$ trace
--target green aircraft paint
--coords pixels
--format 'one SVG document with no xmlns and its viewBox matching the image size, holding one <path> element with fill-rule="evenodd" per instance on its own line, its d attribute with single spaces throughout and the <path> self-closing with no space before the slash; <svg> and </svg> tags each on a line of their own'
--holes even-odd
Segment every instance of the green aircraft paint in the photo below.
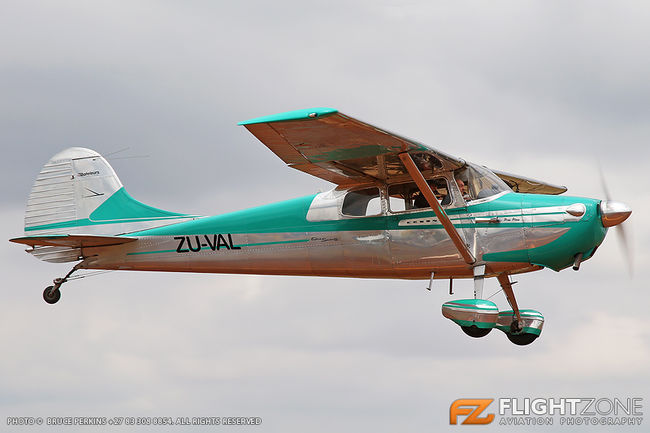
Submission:
<svg viewBox="0 0 650 433">
<path fill-rule="evenodd" d="M 338 113 L 338 110 L 331 108 L 319 107 L 321 108 L 315 108 L 296 110 L 265 116 L 243 121 L 237 124 L 242 126 L 254 124 L 267 123 L 296 120 L 308 120 L 310 119 Z"/>
<path fill-rule="evenodd" d="M 261 233 L 294 233 L 317 232 L 398 230 L 410 230 L 414 226 L 400 225 L 401 221 L 421 218 L 433 220 L 431 224 L 418 224 L 418 229 L 442 229 L 432 211 L 350 218 L 330 221 L 308 221 L 306 217 L 315 195 L 308 196 L 215 216 L 199 218 L 191 215 L 166 211 L 141 203 L 130 196 L 122 187 L 90 214 L 89 218 L 36 226 L 25 227 L 26 232 L 74 227 L 131 222 L 152 222 L 170 219 L 187 218 L 192 220 L 127 234 L 131 236 L 161 236 L 194 235 L 219 232 L 226 232 L 234 234 Z M 507 262 L 530 263 L 558 271 L 571 265 L 575 254 L 582 252 L 593 253 L 593 246 L 601 243 L 607 231 L 599 222 L 597 200 L 577 197 L 539 195 L 533 194 L 508 193 L 489 202 L 446 210 L 456 228 L 495 227 L 489 223 L 475 223 L 468 214 L 521 209 L 538 209 L 533 213 L 525 215 L 547 215 L 560 214 L 564 212 L 545 212 L 544 208 L 580 203 L 584 203 L 587 211 L 580 221 L 550 223 L 546 222 L 527 222 L 499 223 L 497 227 L 542 227 L 552 225 L 561 225 L 570 229 L 557 239 L 545 245 L 531 249 L 486 253 L 482 259 L 488 262 Z M 164 251 L 150 251 L 151 255 Z M 568 252 L 559 255 L 558 251 Z"/>
<path fill-rule="evenodd" d="M 104 224 L 113 224 L 129 222 L 148 221 L 154 221 L 164 219 L 189 218 L 194 216 L 162 210 L 142 203 L 130 196 L 123 187 L 113 194 L 107 199 L 89 215 L 89 218 L 66 221 L 62 222 L 25 227 L 25 232 L 84 226 L 90 226 Z"/>
</svg>

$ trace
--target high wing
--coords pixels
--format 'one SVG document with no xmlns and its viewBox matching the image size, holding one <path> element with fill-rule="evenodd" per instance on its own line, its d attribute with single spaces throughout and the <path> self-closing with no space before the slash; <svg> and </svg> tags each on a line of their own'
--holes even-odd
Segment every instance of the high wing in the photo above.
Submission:
<svg viewBox="0 0 650 433">
<path fill-rule="evenodd" d="M 411 177 L 399 157 L 400 153 L 409 152 L 425 176 L 438 172 L 458 169 L 465 165 L 465 161 L 424 144 L 377 127 L 346 115 L 333 108 L 311 108 L 272 115 L 239 122 L 289 166 L 336 184 L 343 188 L 362 184 L 393 183 L 408 181 Z M 503 172 L 494 171 L 515 191 L 548 194 L 561 194 L 566 188 Z"/>
<path fill-rule="evenodd" d="M 454 157 L 415 141 L 384 130 L 348 116 L 330 108 L 312 108 L 252 119 L 238 124 L 245 127 L 289 166 L 342 186 L 372 183 L 391 183 L 409 178 L 406 170 L 397 154 L 407 151 L 420 151 L 429 161 L 432 169 L 453 169 L 462 167 L 465 163 L 462 159 Z"/>
</svg>

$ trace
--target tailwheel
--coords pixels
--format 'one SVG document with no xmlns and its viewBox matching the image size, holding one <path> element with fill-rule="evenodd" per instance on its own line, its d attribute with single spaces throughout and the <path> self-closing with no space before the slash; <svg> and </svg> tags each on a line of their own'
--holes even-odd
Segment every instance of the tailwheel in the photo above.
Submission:
<svg viewBox="0 0 650 433">
<path fill-rule="evenodd" d="M 519 334 L 506 334 L 509 340 L 516 345 L 523 346 L 530 344 L 537 339 L 539 335 L 524 332 Z"/>
<path fill-rule="evenodd" d="M 471 325 L 473 326 L 461 326 L 461 328 L 465 334 L 471 337 L 476 338 L 480 338 L 485 336 L 491 332 L 492 328 L 480 328 L 475 325 Z"/>
<path fill-rule="evenodd" d="M 58 302 L 60 300 L 61 296 L 61 292 L 57 286 L 56 288 L 53 286 L 50 286 L 46 287 L 43 293 L 43 297 L 45 301 L 49 304 L 54 304 Z"/>
<path fill-rule="evenodd" d="M 58 302 L 61 297 L 61 293 L 60 289 L 61 285 L 68 281 L 69 277 L 76 271 L 81 268 L 84 262 L 83 261 L 78 263 L 62 278 L 57 278 L 53 280 L 53 286 L 46 287 L 43 293 L 43 297 L 45 301 L 49 304 L 54 304 Z"/>
</svg>

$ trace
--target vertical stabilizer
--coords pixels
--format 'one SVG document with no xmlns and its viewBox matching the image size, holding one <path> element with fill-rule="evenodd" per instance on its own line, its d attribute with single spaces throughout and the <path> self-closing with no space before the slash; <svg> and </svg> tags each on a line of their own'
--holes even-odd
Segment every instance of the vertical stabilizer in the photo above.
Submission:
<svg viewBox="0 0 650 433">
<path fill-rule="evenodd" d="M 128 194 L 110 164 L 98 153 L 89 149 L 76 147 L 67 149 L 53 156 L 40 171 L 29 196 L 25 217 L 25 236 L 34 236 L 80 234 L 105 235 L 118 235 L 186 220 L 195 216 L 161 210 L 139 202 Z M 72 257 L 76 260 L 79 255 L 76 251 L 67 251 L 65 255 L 59 247 L 36 247 L 33 254 L 45 260 L 53 254 L 52 261 L 70 261 Z"/>
<path fill-rule="evenodd" d="M 93 150 L 82 148 L 69 148 L 55 155 L 48 161 L 40 172 L 29 195 L 25 217 L 25 235 L 36 235 L 69 233 L 75 226 L 65 227 L 71 223 L 88 218 L 93 210 L 100 206 L 106 199 L 122 188 L 122 184 L 110 165 L 102 156 Z"/>
</svg>

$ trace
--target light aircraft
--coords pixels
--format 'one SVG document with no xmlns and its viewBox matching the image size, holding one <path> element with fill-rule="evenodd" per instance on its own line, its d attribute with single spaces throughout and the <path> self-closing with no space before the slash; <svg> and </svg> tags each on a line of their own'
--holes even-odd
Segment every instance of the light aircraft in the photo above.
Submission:
<svg viewBox="0 0 650 433">
<path fill-rule="evenodd" d="M 519 309 L 509 276 L 548 268 L 558 271 L 572 266 L 577 270 L 600 246 L 609 227 L 622 223 L 632 213 L 629 207 L 619 202 L 558 195 L 567 191 L 564 187 L 483 167 L 327 108 L 312 108 L 257 118 L 240 123 L 289 166 L 338 185 L 330 191 L 222 215 L 203 217 L 157 209 L 135 200 L 126 191 L 108 162 L 97 152 L 84 148 L 69 148 L 55 155 L 41 170 L 29 195 L 25 219 L 25 236 L 10 241 L 30 246 L 27 252 L 47 262 L 77 262 L 67 275 L 54 281 L 42 294 L 46 302 L 53 304 L 60 300 L 62 286 L 78 269 L 128 270 L 411 279 L 429 279 L 429 290 L 434 279 L 449 279 L 451 292 L 453 279 L 473 278 L 474 298 L 445 302 L 441 311 L 471 337 L 481 337 L 498 327 L 516 345 L 530 344 L 541 334 L 544 318 L 537 310 Z M 483 298 L 483 279 L 496 276 L 512 310 L 499 311 L 495 303 Z"/>
</svg>

